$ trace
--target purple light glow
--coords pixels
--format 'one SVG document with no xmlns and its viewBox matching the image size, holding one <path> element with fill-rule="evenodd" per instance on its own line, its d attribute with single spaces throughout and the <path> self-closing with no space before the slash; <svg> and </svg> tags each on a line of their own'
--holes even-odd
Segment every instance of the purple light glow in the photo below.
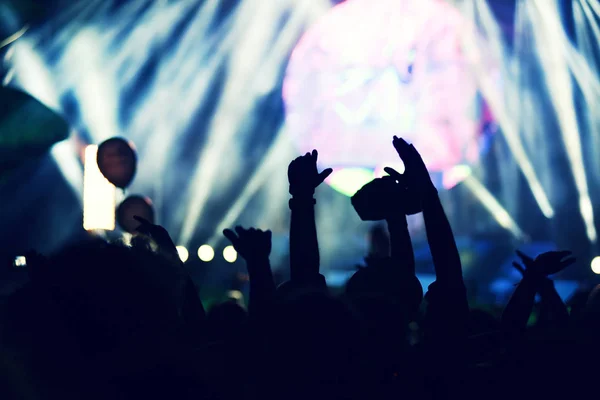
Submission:
<svg viewBox="0 0 600 400">
<path fill-rule="evenodd" d="M 435 173 L 444 173 L 457 166 L 473 164 L 479 159 L 479 139 L 481 130 L 482 106 L 475 80 L 461 49 L 461 37 L 465 29 L 474 30 L 453 6 L 441 0 L 349 0 L 336 6 L 305 33 L 292 54 L 283 87 L 288 132 L 301 152 L 316 148 L 324 165 L 340 168 L 362 168 L 378 172 L 384 165 L 399 165 L 398 157 L 390 144 L 393 134 L 403 137 L 418 148 L 430 170 Z"/>
</svg>

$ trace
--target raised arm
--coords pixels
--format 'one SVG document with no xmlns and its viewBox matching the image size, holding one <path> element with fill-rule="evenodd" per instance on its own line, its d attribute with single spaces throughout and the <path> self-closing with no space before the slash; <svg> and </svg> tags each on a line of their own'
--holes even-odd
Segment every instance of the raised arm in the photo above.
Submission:
<svg viewBox="0 0 600 400">
<path fill-rule="evenodd" d="M 390 235 L 391 255 L 394 264 L 401 266 L 408 273 L 415 276 L 415 262 L 413 249 L 408 227 L 408 223 L 405 215 L 397 215 L 387 218 L 388 231 Z"/>
<path fill-rule="evenodd" d="M 248 272 L 250 279 L 250 288 L 249 311 L 251 319 L 257 317 L 262 318 L 268 314 L 273 302 L 276 289 L 270 264 L 269 257 L 272 246 L 272 236 L 271 231 L 263 231 L 252 228 L 247 229 L 237 226 L 234 231 L 227 229 L 222 232 L 229 239 L 236 250 L 246 262 Z"/>
<path fill-rule="evenodd" d="M 428 240 L 436 273 L 436 282 L 453 285 L 464 285 L 463 281 L 461 261 L 452 230 L 440 200 L 436 189 L 432 182 L 425 164 L 416 149 L 401 138 L 394 137 L 393 144 L 404 163 L 406 168 L 405 174 L 410 188 L 414 195 L 420 198 L 426 230 Z"/>
<path fill-rule="evenodd" d="M 391 256 L 395 265 L 402 266 L 405 272 L 415 276 L 415 262 L 413 249 L 408 227 L 407 215 L 413 214 L 420 211 L 420 203 L 413 198 L 408 190 L 405 176 L 390 168 L 387 169 L 390 176 L 381 178 L 383 191 L 382 196 L 389 200 L 384 202 L 386 210 L 385 214 L 390 238 L 391 252 Z"/>
<path fill-rule="evenodd" d="M 570 317 L 568 309 L 556 289 L 553 280 L 547 278 L 542 281 L 539 292 L 543 309 L 543 312 L 547 313 L 548 320 L 552 321 L 553 328 L 558 329 L 565 329 L 569 323 Z"/>
<path fill-rule="evenodd" d="M 426 318 L 427 330 L 431 339 L 454 339 L 465 336 L 469 310 L 459 254 L 450 225 L 428 171 L 421 157 L 415 148 L 402 139 L 394 137 L 393 144 L 402 160 L 405 166 L 406 183 L 411 194 L 420 200 L 429 244 L 433 260 L 437 280 L 430 286 L 426 299 L 428 304 Z M 394 174 L 392 169 L 386 168 L 386 172 Z"/>
<path fill-rule="evenodd" d="M 526 329 L 529 317 L 533 309 L 536 292 L 543 296 L 542 300 L 562 322 L 567 323 L 568 315 L 565 305 L 560 298 L 548 276 L 562 270 L 575 262 L 575 258 L 569 257 L 571 253 L 567 251 L 542 253 L 535 260 L 517 250 L 518 254 L 526 268 L 514 261 L 513 266 L 521 272 L 523 277 L 505 308 L 502 317 L 502 325 L 505 332 L 515 335 L 522 334 Z"/>
<path fill-rule="evenodd" d="M 314 149 L 311 153 L 307 153 L 291 162 L 288 169 L 289 190 L 292 197 L 289 202 L 291 213 L 290 236 L 290 258 L 291 280 L 294 285 L 303 285 L 324 282 L 319 272 L 320 261 L 315 218 L 315 207 L 316 201 L 313 196 L 317 187 L 332 173 L 332 169 L 327 169 L 319 173 L 317 169 L 318 152 Z"/>
</svg>

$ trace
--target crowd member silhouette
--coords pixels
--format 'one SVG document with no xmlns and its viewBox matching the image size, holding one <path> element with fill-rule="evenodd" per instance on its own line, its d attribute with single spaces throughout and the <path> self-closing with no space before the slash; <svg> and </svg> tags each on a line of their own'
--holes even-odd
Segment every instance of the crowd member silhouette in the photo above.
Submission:
<svg viewBox="0 0 600 400">
<path fill-rule="evenodd" d="M 307 399 L 491 398 L 578 395 L 592 389 L 596 350 L 595 340 L 600 334 L 600 290 L 594 290 L 567 309 L 548 277 L 576 262 L 569 252 L 548 252 L 534 259 L 518 252 L 521 262 L 513 265 L 524 275 L 499 320 L 480 310 L 469 310 L 460 258 L 448 220 L 425 165 L 415 147 L 394 136 L 393 145 L 406 168 L 403 174 L 386 167 L 387 176 L 376 181 L 372 187 L 379 200 L 361 204 L 384 214 L 388 232 L 378 231 L 378 243 L 348 282 L 342 295 L 331 295 L 321 271 L 315 215 L 315 191 L 333 170 L 317 170 L 317 150 L 297 158 L 289 166 L 290 250 L 289 281 L 276 286 L 270 264 L 271 232 L 239 227 L 223 232 L 246 263 L 250 288 L 248 310 L 233 302 L 222 303 L 205 312 L 194 283 L 180 262 L 172 240 L 163 228 L 140 218 L 139 232 L 131 246 L 100 241 L 72 247 L 50 257 L 28 254 L 30 281 L 7 300 L 0 328 L 0 397 L 6 399 L 133 399 L 160 398 L 185 399 Z M 415 275 L 415 262 L 406 214 L 422 212 L 435 270 L 435 281 L 424 291 Z M 528 323 L 537 294 L 541 297 L 539 322 L 531 328 Z"/>
</svg>

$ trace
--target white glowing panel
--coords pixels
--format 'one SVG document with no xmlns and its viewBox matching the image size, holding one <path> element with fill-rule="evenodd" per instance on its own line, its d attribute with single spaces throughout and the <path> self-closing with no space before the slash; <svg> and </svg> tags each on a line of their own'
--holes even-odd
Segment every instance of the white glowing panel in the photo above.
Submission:
<svg viewBox="0 0 600 400">
<path fill-rule="evenodd" d="M 89 231 L 94 230 L 115 230 L 116 188 L 102 174 L 98 168 L 96 158 L 98 146 L 94 145 L 90 145 L 85 148 L 84 167 L 83 210 L 83 228 Z"/>
</svg>

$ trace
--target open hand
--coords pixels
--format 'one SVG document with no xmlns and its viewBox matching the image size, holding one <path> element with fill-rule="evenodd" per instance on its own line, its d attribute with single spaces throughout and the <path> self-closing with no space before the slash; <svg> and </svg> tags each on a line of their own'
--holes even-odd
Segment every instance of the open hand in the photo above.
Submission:
<svg viewBox="0 0 600 400">
<path fill-rule="evenodd" d="M 288 168 L 289 191 L 292 196 L 312 196 L 315 190 L 333 171 L 330 167 L 320 173 L 318 172 L 317 165 L 318 152 L 314 149 L 311 153 L 307 153 L 303 156 L 297 158 L 291 162 Z"/>
<path fill-rule="evenodd" d="M 534 259 L 523 253 L 517 250 L 516 252 L 525 267 L 517 262 L 513 262 L 513 266 L 524 275 L 530 273 L 538 276 L 542 276 L 546 277 L 557 273 L 563 270 L 567 267 L 575 263 L 576 259 L 571 256 L 571 251 L 551 251 L 539 255 Z"/>
<path fill-rule="evenodd" d="M 400 174 L 389 166 L 384 169 L 391 176 L 398 180 L 400 176 L 405 177 L 406 184 L 408 189 L 413 192 L 417 193 L 421 197 L 429 192 L 437 192 L 432 182 L 427 168 L 420 155 L 413 145 L 409 145 L 404 139 L 394 136 L 393 141 L 394 146 L 405 166 L 405 170 L 404 174 Z"/>
<path fill-rule="evenodd" d="M 224 236 L 231 242 L 238 254 L 248 262 L 256 260 L 268 260 L 272 247 L 272 234 L 270 230 L 264 231 L 255 228 L 245 229 L 240 226 L 236 226 L 235 231 L 226 228 L 223 232 Z"/>
<path fill-rule="evenodd" d="M 162 226 L 153 224 L 144 218 L 139 216 L 132 217 L 141 224 L 135 229 L 140 233 L 149 237 L 154 240 L 160 250 L 169 256 L 175 256 L 179 260 L 178 252 L 175 245 L 166 229 Z"/>
</svg>

